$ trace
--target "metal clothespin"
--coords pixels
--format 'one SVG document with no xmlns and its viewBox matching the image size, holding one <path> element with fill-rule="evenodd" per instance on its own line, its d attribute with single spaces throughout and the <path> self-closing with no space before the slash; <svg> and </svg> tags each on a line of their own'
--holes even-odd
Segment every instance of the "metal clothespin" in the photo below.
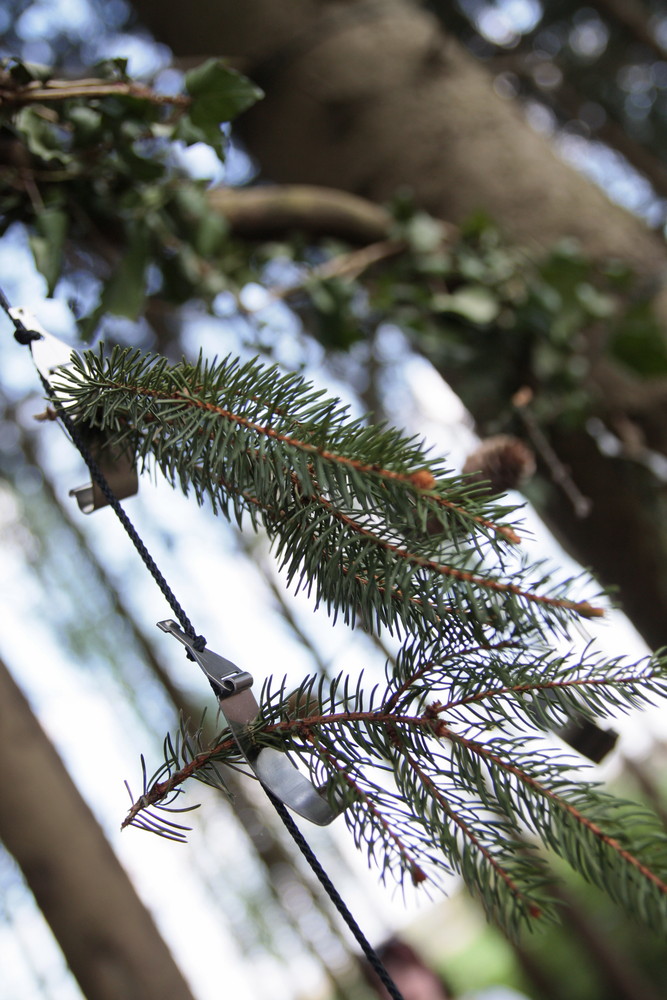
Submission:
<svg viewBox="0 0 667 1000">
<path fill-rule="evenodd" d="M 121 500 L 138 493 L 138 476 L 131 456 L 123 449 L 110 449 L 103 431 L 80 424 L 78 428 L 87 447 L 117 499 Z M 48 381 L 57 369 L 70 364 L 74 349 L 44 329 L 35 317 L 22 307 L 7 309 L 14 323 L 30 333 L 39 335 L 29 342 L 34 363 L 41 375 Z M 96 482 L 91 483 L 69 490 L 69 495 L 75 497 L 81 511 L 87 514 L 108 505 L 108 500 Z"/>
<path fill-rule="evenodd" d="M 256 748 L 248 737 L 248 727 L 258 716 L 260 708 L 251 690 L 253 679 L 251 674 L 238 668 L 235 664 L 208 649 L 196 650 L 193 640 L 171 619 L 156 623 L 160 629 L 175 636 L 186 648 L 212 684 L 222 712 L 241 751 L 262 784 L 287 806 L 304 818 L 320 826 L 325 826 L 332 822 L 338 813 L 332 809 L 326 799 L 289 759 L 285 753 L 272 748 Z"/>
<path fill-rule="evenodd" d="M 107 482 L 117 500 L 122 500 L 138 493 L 138 475 L 131 456 L 127 451 L 120 449 L 110 449 L 106 436 L 103 431 L 79 425 L 78 429 L 82 436 L 90 453 Z M 75 498 L 81 511 L 85 514 L 90 514 L 99 509 L 108 505 L 109 501 L 95 481 L 70 490 L 69 495 Z"/>
<path fill-rule="evenodd" d="M 32 334 L 36 334 L 40 337 L 30 341 L 30 347 L 35 365 L 44 378 L 48 379 L 58 367 L 70 365 L 73 348 L 45 330 L 34 316 L 27 310 L 22 307 L 8 308 L 8 313 L 16 325 Z"/>
</svg>

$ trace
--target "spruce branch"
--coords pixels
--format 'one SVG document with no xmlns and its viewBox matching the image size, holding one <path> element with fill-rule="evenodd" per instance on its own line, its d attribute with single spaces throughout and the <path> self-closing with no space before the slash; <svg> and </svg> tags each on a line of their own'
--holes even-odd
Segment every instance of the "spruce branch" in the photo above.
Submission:
<svg viewBox="0 0 667 1000">
<path fill-rule="evenodd" d="M 388 665 L 384 684 L 367 689 L 364 677 L 309 677 L 294 691 L 272 678 L 262 690 L 259 714 L 246 733 L 257 751 L 267 746 L 290 753 L 344 810 L 353 837 L 386 876 L 439 884 L 445 872 L 458 872 L 494 918 L 513 930 L 550 911 L 547 870 L 524 841 L 529 832 L 627 907 L 651 919 L 667 919 L 667 840 L 652 817 L 573 777 L 573 761 L 550 746 L 548 734 L 576 714 L 590 718 L 639 705 L 667 694 L 667 668 L 659 656 L 640 664 L 604 660 L 588 648 L 579 656 L 553 653 L 553 632 L 566 633 L 573 617 L 596 617 L 602 610 L 571 595 L 572 583 L 554 584 L 545 568 L 529 564 L 518 554 L 514 529 L 503 521 L 508 512 L 476 484 L 447 472 L 442 462 L 430 458 L 421 443 L 392 429 L 366 426 L 297 376 L 232 360 L 176 364 L 135 351 L 117 349 L 107 358 L 91 351 L 60 372 L 55 391 L 73 418 L 104 429 L 112 448 L 126 447 L 142 465 L 156 465 L 171 483 L 239 524 L 265 528 L 289 581 L 305 588 L 334 615 L 401 635 L 404 644 Z M 236 743 L 225 730 L 209 747 L 183 729 L 165 742 L 164 760 L 124 821 L 181 840 L 184 828 L 168 815 L 188 778 L 194 778 L 225 790 L 224 767 L 243 765 Z M 642 827 L 639 839 L 626 830 L 630 816 Z"/>
<path fill-rule="evenodd" d="M 369 427 L 350 419 L 338 401 L 326 399 L 296 375 L 281 375 L 274 369 L 231 361 L 174 366 L 135 351 L 115 350 L 108 359 L 89 352 L 61 377 L 59 388 L 78 418 L 105 429 L 116 444 L 130 443 L 143 463 L 153 459 L 169 481 L 187 493 L 192 488 L 200 504 L 208 497 L 214 509 L 240 522 L 244 513 L 267 530 L 289 578 L 315 592 L 316 600 L 353 624 L 360 610 L 364 619 L 395 630 L 402 625 L 422 632 L 436 624 L 441 628 L 451 618 L 466 617 L 475 631 L 484 623 L 535 623 L 539 618 L 564 623 L 572 612 L 587 618 L 603 613 L 588 602 L 570 599 L 562 586 L 559 593 L 537 593 L 534 566 L 514 567 L 512 583 L 488 568 L 489 554 L 497 561 L 505 543 L 517 541 L 512 527 L 497 523 L 508 512 L 479 496 L 479 489 L 429 459 L 422 445 L 392 429 Z"/>
<path fill-rule="evenodd" d="M 358 846 L 365 849 L 384 875 L 438 884 L 446 871 L 459 872 L 493 917 L 513 930 L 538 917 L 550 918 L 549 875 L 532 851 L 524 848 L 529 831 L 625 906 L 653 920 L 667 916 L 667 840 L 656 819 L 635 805 L 607 797 L 593 784 L 572 777 L 573 759 L 561 759 L 536 738 L 498 736 L 500 724 L 511 722 L 515 730 L 545 728 L 549 718 L 537 718 L 529 696 L 539 696 L 546 690 L 562 692 L 563 702 L 549 708 L 552 723 L 575 694 L 578 709 L 600 709 L 607 699 L 613 706 L 666 693 L 667 671 L 659 659 L 630 667 L 619 662 L 605 684 L 600 661 L 598 677 L 576 676 L 586 670 L 588 659 L 534 662 L 532 681 L 527 681 L 528 662 L 518 670 L 523 682 L 510 688 L 499 681 L 482 689 L 477 698 L 468 693 L 475 685 L 470 675 L 457 689 L 456 669 L 450 677 L 441 665 L 447 658 L 430 649 L 431 686 L 414 685 L 412 709 L 407 703 L 407 687 L 399 675 L 394 688 L 404 694 L 400 710 L 376 688 L 366 693 L 362 680 L 309 678 L 294 693 L 267 683 L 261 699 L 262 711 L 252 730 L 258 746 L 286 747 L 309 766 L 314 781 L 326 780 L 330 795 L 348 805 L 344 816 Z M 135 822 L 143 808 L 151 807 L 191 775 L 205 780 L 206 767 L 235 758 L 236 750 L 227 738 L 162 784 L 149 789 L 142 803 L 137 803 L 125 823 Z M 401 651 L 404 672 L 422 682 L 427 672 L 415 645 L 411 667 L 408 646 Z M 489 659 L 513 653 L 498 644 L 473 666 L 489 680 Z M 439 687 L 450 689 L 449 701 L 433 701 Z M 460 647 L 461 659 L 477 651 Z M 520 712 L 509 712 L 508 702 L 515 702 Z M 642 837 L 634 836 L 637 823 L 642 825 Z"/>
</svg>

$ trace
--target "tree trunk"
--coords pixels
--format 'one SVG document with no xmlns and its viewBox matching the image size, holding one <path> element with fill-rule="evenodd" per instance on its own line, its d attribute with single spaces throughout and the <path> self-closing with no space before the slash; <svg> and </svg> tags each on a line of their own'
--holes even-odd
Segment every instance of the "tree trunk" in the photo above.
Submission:
<svg viewBox="0 0 667 1000">
<path fill-rule="evenodd" d="M 178 56 L 229 55 L 265 89 L 266 97 L 241 119 L 241 132 L 266 177 L 278 182 L 301 182 L 341 188 L 382 203 L 408 185 L 424 208 L 442 219 L 458 222 L 482 207 L 520 241 L 548 246 L 565 234 L 578 238 L 590 254 L 631 259 L 654 275 L 665 261 L 664 242 L 556 156 L 547 141 L 528 126 L 517 104 L 496 95 L 490 75 L 450 37 L 444 36 L 434 18 L 405 0 L 286 0 L 278 5 L 269 0 L 222 0 L 212 5 L 206 0 L 193 0 L 187 20 L 174 0 L 134 0 L 137 13 Z"/>
<path fill-rule="evenodd" d="M 138 16 L 181 57 L 228 55 L 265 90 L 266 96 L 240 123 L 241 134 L 266 177 L 276 181 L 330 185 L 381 203 L 401 188 L 409 188 L 420 205 L 446 221 L 458 222 L 482 208 L 518 241 L 540 252 L 564 236 L 575 237 L 590 257 L 618 258 L 630 263 L 654 291 L 657 308 L 667 323 L 667 292 L 663 280 L 667 259 L 664 241 L 556 156 L 548 142 L 529 127 L 517 105 L 496 95 L 488 73 L 451 38 L 444 35 L 434 18 L 406 0 L 280 0 L 217 0 L 192 0 L 186 19 L 175 0 L 133 0 Z M 603 455 L 583 426 L 564 434 L 557 426 L 542 428 L 574 481 L 593 502 L 591 517 L 577 521 L 567 500 L 554 489 L 547 489 L 540 511 L 565 546 L 583 565 L 591 566 L 603 582 L 617 587 L 621 603 L 651 646 L 667 644 L 667 537 L 661 529 L 664 484 L 638 461 Z M 641 379 L 613 364 L 591 337 L 588 387 L 596 413 L 609 426 L 628 425 L 646 447 L 667 455 L 667 380 Z M 491 402 L 496 414 L 508 410 L 510 400 L 500 396 Z M 466 384 L 455 386 L 467 402 Z"/>
<path fill-rule="evenodd" d="M 88 1000 L 194 1000 L 193 996 L 175 962 L 91 812 L 71 780 L 63 764 L 35 718 L 27 702 L 4 665 L 0 661 L 0 800 L 0 838 L 15 858 L 61 948 L 71 970 Z"/>
</svg>

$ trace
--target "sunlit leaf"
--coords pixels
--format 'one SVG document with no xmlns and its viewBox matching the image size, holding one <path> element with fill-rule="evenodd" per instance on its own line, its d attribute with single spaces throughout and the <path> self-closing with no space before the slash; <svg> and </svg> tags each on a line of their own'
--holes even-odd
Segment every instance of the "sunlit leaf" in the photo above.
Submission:
<svg viewBox="0 0 667 1000">
<path fill-rule="evenodd" d="M 492 291 L 481 286 L 469 286 L 460 289 L 450 295 L 444 294 L 438 294 L 433 297 L 432 306 L 437 312 L 449 312 L 459 314 L 474 323 L 487 324 L 491 322 L 498 316 L 500 309 L 499 303 Z"/>
</svg>

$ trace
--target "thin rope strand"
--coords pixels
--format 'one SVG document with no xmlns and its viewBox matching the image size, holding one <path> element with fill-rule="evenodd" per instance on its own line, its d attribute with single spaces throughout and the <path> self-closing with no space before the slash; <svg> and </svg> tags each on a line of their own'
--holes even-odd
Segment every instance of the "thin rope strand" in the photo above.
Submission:
<svg viewBox="0 0 667 1000">
<path fill-rule="evenodd" d="M 362 950 L 368 961 L 389 993 L 393 1000 L 404 1000 L 403 996 L 389 974 L 377 953 L 369 943 L 355 919 L 285 806 L 269 789 L 263 786 L 266 793 L 289 833 Z"/>
<path fill-rule="evenodd" d="M 204 637 L 197 635 L 191 621 L 181 606 L 136 529 L 115 495 L 103 473 L 82 438 L 75 424 L 56 396 L 47 378 L 36 368 L 44 390 L 53 403 L 59 418 L 108 502 L 120 521 L 142 560 L 168 602 L 186 633 L 203 649 L 207 643 Z M 365 956 L 393 1000 L 405 1000 L 381 960 L 366 938 L 358 924 L 281 800 L 265 788 L 266 793 L 283 823 L 360 947 Z M 28 329 L 21 320 L 12 316 L 8 300 L 0 288 L 0 304 L 14 324 L 16 340 L 26 346 L 41 336 Z"/>
<path fill-rule="evenodd" d="M 35 365 L 39 378 L 48 397 L 52 402 L 59 418 L 88 468 L 92 477 L 97 484 L 121 523 L 143 562 L 161 591 L 185 632 L 194 641 L 196 648 L 204 648 L 206 644 L 204 637 L 197 634 L 193 624 L 173 592 L 132 522 L 115 495 L 102 471 L 85 443 L 75 424 L 58 399 L 49 381 Z M 21 319 L 12 315 L 10 303 L 0 288 L 0 304 L 15 327 L 14 337 L 20 344 L 29 346 L 33 342 L 41 339 L 41 335 L 27 327 Z"/>
<path fill-rule="evenodd" d="M 206 644 L 204 637 L 197 635 L 195 628 L 150 553 L 141 537 L 111 488 L 106 478 L 82 438 L 74 422 L 58 400 L 48 380 L 38 371 L 42 385 L 53 403 L 59 418 L 66 429 L 73 443 L 81 455 L 93 478 L 98 484 L 108 503 L 114 511 L 137 551 L 144 564 L 151 574 L 188 636 L 195 639 L 197 647 L 204 648 Z"/>
</svg>

